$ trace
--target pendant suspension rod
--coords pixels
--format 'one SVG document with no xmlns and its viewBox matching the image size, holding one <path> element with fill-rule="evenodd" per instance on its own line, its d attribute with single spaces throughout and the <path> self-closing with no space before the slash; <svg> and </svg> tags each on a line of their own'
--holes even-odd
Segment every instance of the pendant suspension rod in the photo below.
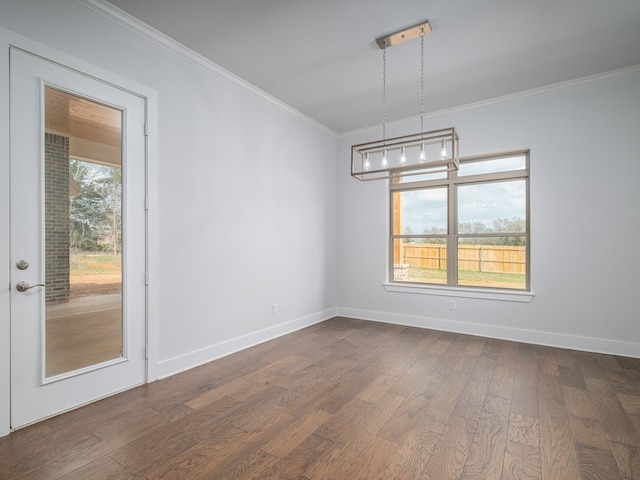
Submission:
<svg viewBox="0 0 640 480">
<path fill-rule="evenodd" d="M 387 104 L 386 97 L 386 43 L 385 41 L 382 51 L 383 49 L 383 108 L 382 131 L 382 135 L 383 141 L 386 137 L 386 108 Z"/>
<path fill-rule="evenodd" d="M 421 91 L 421 101 L 420 124 L 420 132 L 424 131 L 424 118 L 425 114 L 424 101 L 424 43 L 425 31 L 423 26 L 420 34 L 421 46 L 421 83 L 420 87 Z"/>
</svg>

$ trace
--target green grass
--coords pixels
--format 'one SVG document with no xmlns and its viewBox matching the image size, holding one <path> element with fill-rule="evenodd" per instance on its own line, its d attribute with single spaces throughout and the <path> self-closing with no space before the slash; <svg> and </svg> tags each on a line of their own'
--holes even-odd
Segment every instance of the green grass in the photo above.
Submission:
<svg viewBox="0 0 640 480">
<path fill-rule="evenodd" d="M 71 253 L 70 264 L 71 272 L 75 274 L 98 274 L 107 273 L 111 274 L 121 272 L 121 256 L 102 253 L 97 253 L 93 254 L 89 253 Z"/>
<path fill-rule="evenodd" d="M 458 278 L 458 285 L 463 286 L 492 287 L 499 288 L 523 289 L 526 287 L 525 280 L 525 275 L 521 274 L 499 273 L 468 271 L 459 271 Z M 440 269 L 432 269 L 416 267 L 409 268 L 409 281 L 414 282 L 423 283 L 446 284 L 446 270 Z"/>
</svg>

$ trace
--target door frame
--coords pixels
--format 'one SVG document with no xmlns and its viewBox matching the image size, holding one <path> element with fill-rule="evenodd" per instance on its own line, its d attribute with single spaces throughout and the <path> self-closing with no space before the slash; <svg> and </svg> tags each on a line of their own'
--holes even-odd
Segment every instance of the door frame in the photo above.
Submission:
<svg viewBox="0 0 640 480">
<path fill-rule="evenodd" d="M 0 113 L 0 186 L 0 266 L 0 349 L 0 437 L 10 432 L 11 403 L 10 360 L 11 351 L 10 338 L 10 271 L 10 190 L 9 171 L 10 155 L 9 76 L 9 49 L 13 47 L 44 58 L 127 91 L 145 100 L 145 113 L 147 129 L 146 144 L 146 168 L 145 183 L 147 216 L 145 232 L 147 281 L 146 296 L 146 312 L 147 350 L 146 381 L 150 382 L 158 379 L 158 331 L 157 327 L 158 309 L 157 276 L 158 259 L 157 164 L 157 93 L 153 89 L 117 74 L 59 51 L 0 27 Z"/>
</svg>

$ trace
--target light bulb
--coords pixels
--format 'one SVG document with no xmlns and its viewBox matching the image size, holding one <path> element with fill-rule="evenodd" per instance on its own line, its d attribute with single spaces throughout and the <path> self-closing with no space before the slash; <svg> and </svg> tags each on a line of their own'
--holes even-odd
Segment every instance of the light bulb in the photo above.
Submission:
<svg viewBox="0 0 640 480">
<path fill-rule="evenodd" d="M 363 168 L 366 172 L 367 171 L 369 170 L 371 166 L 369 158 L 369 152 L 365 153 L 364 160 Z"/>
<path fill-rule="evenodd" d="M 441 149 L 441 151 L 440 155 L 443 160 L 447 158 L 447 150 L 445 144 L 445 140 L 442 140 Z"/>
<path fill-rule="evenodd" d="M 426 160 L 426 156 L 425 145 L 423 142 L 421 145 L 421 149 L 419 157 L 421 163 L 425 162 Z"/>
<path fill-rule="evenodd" d="M 383 150 L 383 157 L 381 163 L 382 168 L 387 168 L 388 166 L 387 149 Z"/>
<path fill-rule="evenodd" d="M 401 166 L 407 165 L 406 164 L 407 162 L 407 158 L 405 152 L 405 148 L 403 145 L 401 148 L 401 154 L 399 162 Z"/>
</svg>

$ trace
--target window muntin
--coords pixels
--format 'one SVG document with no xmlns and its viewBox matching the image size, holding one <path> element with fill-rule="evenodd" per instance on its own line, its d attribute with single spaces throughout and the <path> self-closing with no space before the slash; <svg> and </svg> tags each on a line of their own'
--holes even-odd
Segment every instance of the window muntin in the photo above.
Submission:
<svg viewBox="0 0 640 480">
<path fill-rule="evenodd" d="M 433 178 L 422 181 L 392 182 L 390 186 L 391 196 L 390 280 L 394 282 L 470 287 L 529 290 L 529 276 L 528 151 L 508 154 L 462 159 L 459 171 L 449 173 L 446 178 Z"/>
</svg>

